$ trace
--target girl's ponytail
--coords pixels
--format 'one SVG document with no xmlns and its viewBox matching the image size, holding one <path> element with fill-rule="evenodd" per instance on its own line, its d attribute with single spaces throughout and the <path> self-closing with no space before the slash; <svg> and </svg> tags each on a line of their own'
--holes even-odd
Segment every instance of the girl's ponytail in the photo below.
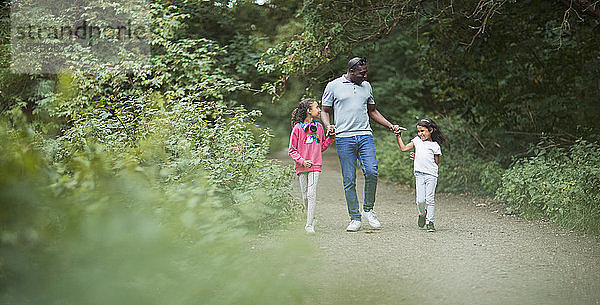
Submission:
<svg viewBox="0 0 600 305">
<path fill-rule="evenodd" d="M 422 118 L 417 124 L 417 126 L 421 126 L 431 130 L 431 139 L 441 145 L 442 144 L 446 141 L 446 138 L 444 134 L 440 129 L 436 122 L 429 118 Z"/>
<path fill-rule="evenodd" d="M 315 100 L 311 98 L 307 98 L 307 99 L 302 100 L 298 105 L 292 112 L 291 117 L 291 124 L 292 128 L 298 123 L 303 122 L 306 118 L 307 114 L 307 110 L 311 107 L 313 102 L 315 102 Z"/>
</svg>

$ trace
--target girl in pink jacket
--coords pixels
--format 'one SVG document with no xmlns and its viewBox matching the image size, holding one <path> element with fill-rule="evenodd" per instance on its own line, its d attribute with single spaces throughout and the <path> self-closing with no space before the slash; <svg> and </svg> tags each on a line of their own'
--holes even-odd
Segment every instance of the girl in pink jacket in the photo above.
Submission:
<svg viewBox="0 0 600 305">
<path fill-rule="evenodd" d="M 315 119 L 320 118 L 320 109 L 316 100 L 312 99 L 304 99 L 299 103 L 297 108 L 293 110 L 291 119 L 292 129 L 290 140 L 288 153 L 295 162 L 295 169 L 299 177 L 302 196 L 307 215 L 305 229 L 307 233 L 314 234 L 314 214 L 316 202 L 316 192 L 318 180 L 322 165 L 322 152 L 326 150 L 334 141 L 333 137 L 336 128 L 332 125 L 328 131 L 329 137 L 326 138 L 322 124 L 316 122 Z"/>
</svg>

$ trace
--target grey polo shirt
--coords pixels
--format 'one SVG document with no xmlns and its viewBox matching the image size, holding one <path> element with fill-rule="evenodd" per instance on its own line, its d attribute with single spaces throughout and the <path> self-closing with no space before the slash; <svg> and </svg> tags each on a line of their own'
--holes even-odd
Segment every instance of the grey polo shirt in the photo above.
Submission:
<svg viewBox="0 0 600 305">
<path fill-rule="evenodd" d="M 336 137 L 348 137 L 360 135 L 372 135 L 367 108 L 367 104 L 375 104 L 372 92 L 372 88 L 369 82 L 363 81 L 361 85 L 357 85 L 346 79 L 345 75 L 342 76 L 329 82 L 326 87 L 322 99 L 322 106 L 333 106 L 334 114 L 334 123 L 336 127 Z"/>
</svg>

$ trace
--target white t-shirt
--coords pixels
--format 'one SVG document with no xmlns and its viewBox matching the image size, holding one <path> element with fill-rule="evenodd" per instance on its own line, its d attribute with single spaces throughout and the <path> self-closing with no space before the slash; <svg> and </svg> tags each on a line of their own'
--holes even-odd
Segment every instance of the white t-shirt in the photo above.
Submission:
<svg viewBox="0 0 600 305">
<path fill-rule="evenodd" d="M 433 141 L 425 141 L 421 140 L 421 138 L 417 136 L 410 141 L 414 144 L 415 149 L 414 170 L 416 172 L 420 172 L 438 177 L 438 166 L 435 162 L 434 155 L 441 155 L 441 147 L 437 142 Z"/>
</svg>

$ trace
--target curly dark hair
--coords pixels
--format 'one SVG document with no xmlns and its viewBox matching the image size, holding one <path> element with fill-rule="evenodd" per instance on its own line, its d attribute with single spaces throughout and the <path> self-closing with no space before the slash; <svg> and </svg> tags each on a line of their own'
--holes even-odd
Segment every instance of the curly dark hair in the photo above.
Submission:
<svg viewBox="0 0 600 305">
<path fill-rule="evenodd" d="M 312 98 L 308 98 L 303 100 L 298 104 L 298 106 L 292 111 L 291 118 L 291 125 L 292 127 L 298 123 L 303 122 L 306 118 L 307 114 L 307 110 L 311 108 L 312 103 L 316 101 L 316 100 Z"/>
<path fill-rule="evenodd" d="M 431 133 L 431 139 L 441 145 L 442 144 L 446 141 L 446 137 L 440 129 L 436 122 L 429 118 L 423 118 L 417 122 L 416 126 L 421 126 L 427 128 Z"/>
</svg>

